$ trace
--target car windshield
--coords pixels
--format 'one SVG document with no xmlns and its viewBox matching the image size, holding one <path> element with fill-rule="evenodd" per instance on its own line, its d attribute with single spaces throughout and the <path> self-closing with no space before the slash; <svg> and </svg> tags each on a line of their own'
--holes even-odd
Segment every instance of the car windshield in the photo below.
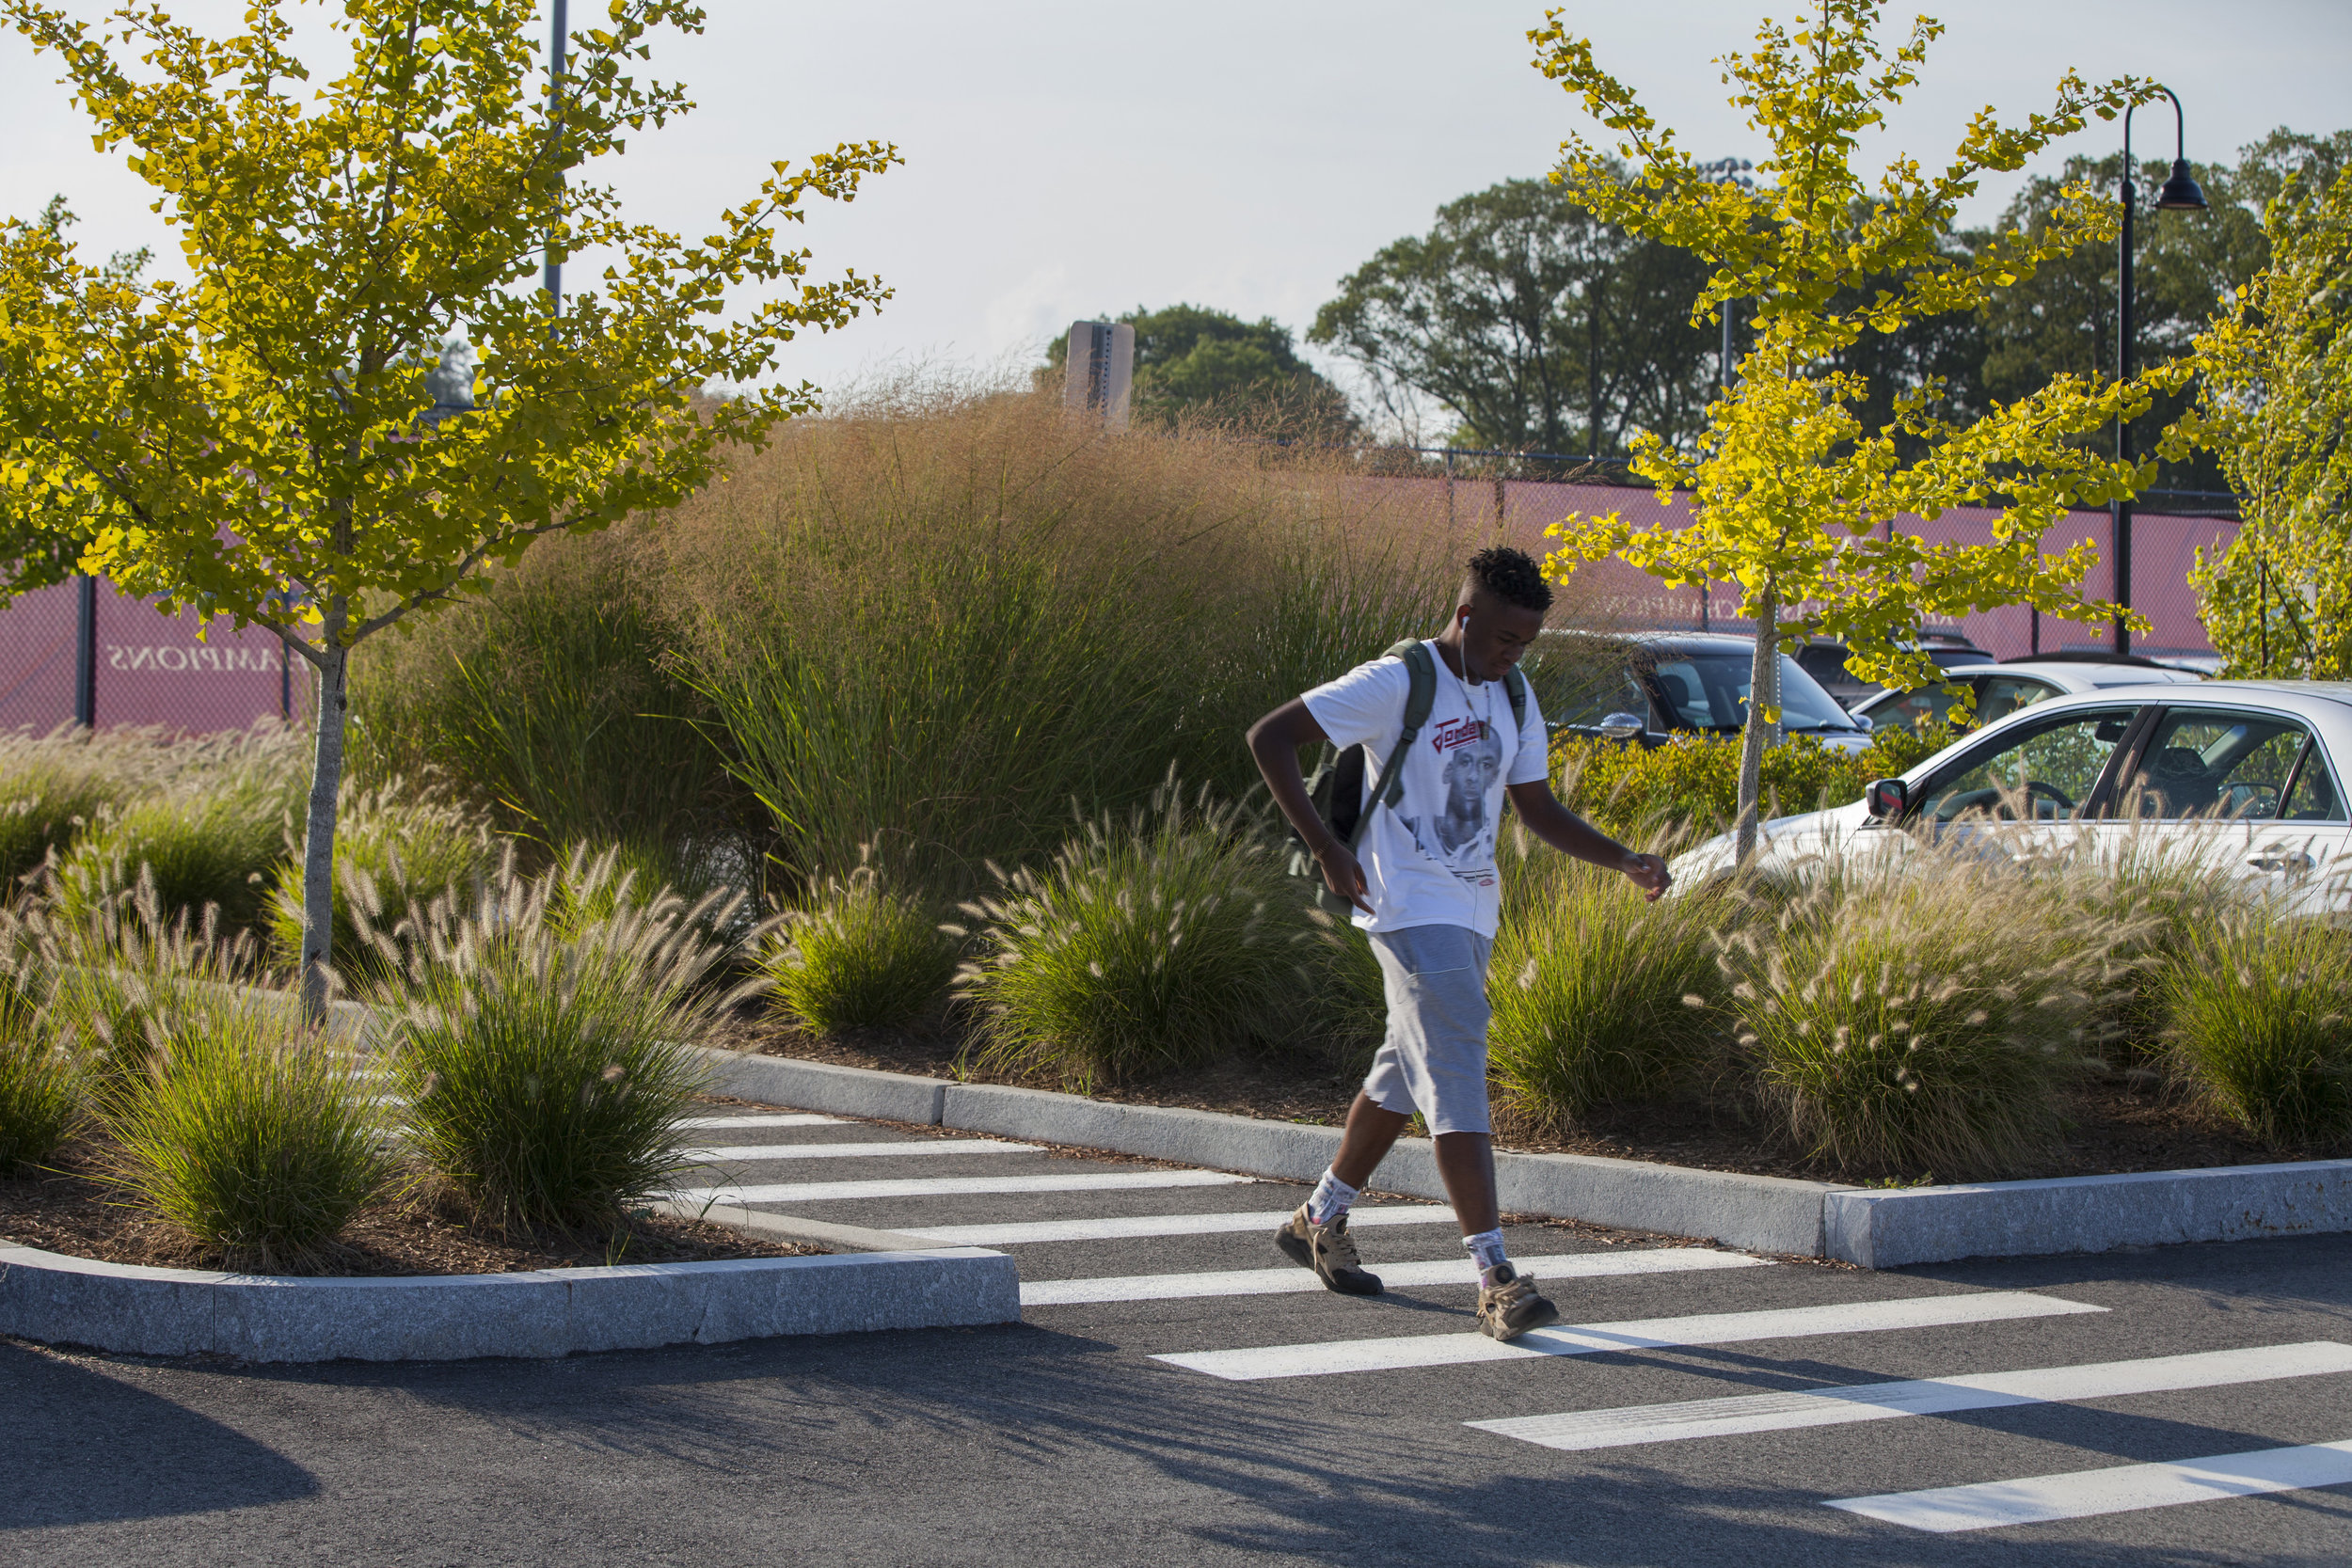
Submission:
<svg viewBox="0 0 2352 1568">
<path fill-rule="evenodd" d="M 1753 659 L 1746 654 L 1730 651 L 1661 657 L 1650 669 L 1665 705 L 1668 729 L 1724 732 L 1740 730 L 1745 721 Z M 1831 695 L 1788 655 L 1780 656 L 1782 726 L 1786 732 L 1851 732 L 1859 728 Z"/>
</svg>

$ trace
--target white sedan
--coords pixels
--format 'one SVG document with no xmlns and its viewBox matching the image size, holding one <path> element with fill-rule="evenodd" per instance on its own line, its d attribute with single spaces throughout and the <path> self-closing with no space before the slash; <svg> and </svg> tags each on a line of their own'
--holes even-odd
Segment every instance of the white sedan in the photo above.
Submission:
<svg viewBox="0 0 2352 1568">
<path fill-rule="evenodd" d="M 2028 834 L 2047 830 L 2106 835 L 2155 832 L 2202 854 L 2226 853 L 2239 876 L 2276 887 L 2298 909 L 2343 903 L 2343 868 L 2352 832 L 2339 777 L 2352 758 L 2352 682 L 2202 681 L 2111 687 L 2046 699 L 1988 723 L 1895 779 L 1875 782 L 1863 801 L 1763 823 L 1758 854 L 1767 865 L 1871 847 L 1873 836 L 1894 830 L 1940 827 L 1971 811 L 2023 818 Z M 1694 884 L 1730 868 L 1734 846 L 1728 832 L 1704 842 L 1672 863 L 1678 883 Z M 2118 809 L 2126 800 L 2137 803 L 2132 818 Z"/>
<path fill-rule="evenodd" d="M 1967 687 L 1973 698 L 1973 723 L 1987 723 L 2053 697 L 2133 685 L 2194 682 L 2201 678 L 2193 673 L 2143 660 L 2070 659 L 2051 658 L 1989 662 L 1947 670 L 1943 681 L 1912 690 L 1883 689 L 1855 703 L 1852 711 L 1879 726 L 1893 724 L 1915 729 L 1921 723 L 1942 724 L 1954 705 L 1955 689 Z"/>
</svg>

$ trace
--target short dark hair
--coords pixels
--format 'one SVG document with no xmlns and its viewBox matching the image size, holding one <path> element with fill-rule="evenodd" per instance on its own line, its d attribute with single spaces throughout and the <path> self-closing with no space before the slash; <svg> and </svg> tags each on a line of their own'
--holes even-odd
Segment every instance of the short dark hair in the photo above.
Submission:
<svg viewBox="0 0 2352 1568">
<path fill-rule="evenodd" d="M 1469 560 L 1467 570 L 1469 580 L 1506 602 L 1519 608 L 1540 611 L 1548 611 L 1553 601 L 1552 588 L 1544 580 L 1539 563 L 1518 549 L 1497 546 L 1480 550 Z"/>
</svg>

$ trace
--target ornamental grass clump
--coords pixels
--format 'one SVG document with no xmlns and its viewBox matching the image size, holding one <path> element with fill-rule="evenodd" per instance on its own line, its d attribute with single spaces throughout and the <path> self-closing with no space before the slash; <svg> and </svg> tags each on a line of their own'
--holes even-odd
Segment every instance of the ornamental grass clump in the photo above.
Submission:
<svg viewBox="0 0 2352 1568">
<path fill-rule="evenodd" d="M 2012 1173 L 2048 1151 L 2059 1132 L 2061 1090 L 2096 1067 L 2102 1020 L 2129 979 L 2132 929 L 2063 902 L 2042 878 L 1975 845 L 1921 846 L 1895 863 L 1872 862 L 1815 880 L 1771 920 L 1725 931 L 1717 939 L 1755 1087 L 1794 1145 L 1842 1172 L 1971 1180 Z"/>
<path fill-rule="evenodd" d="M 560 926 L 549 915 L 565 875 L 561 869 L 525 879 L 508 863 L 491 875 L 470 909 L 437 898 L 398 937 L 373 934 L 383 975 L 362 992 L 389 1015 L 383 1056 L 405 1105 L 408 1142 L 422 1163 L 469 1202 L 482 1222 L 495 1227 L 578 1229 L 613 1224 L 627 1202 L 654 1194 L 688 1166 L 678 1121 L 707 1080 L 697 1047 L 710 1042 L 717 1020 L 743 992 L 722 993 L 710 975 L 723 950 L 706 936 L 721 899 L 688 902 L 658 889 L 643 900 L 617 898 L 606 918 Z M 596 867 L 580 893 L 597 894 Z"/>
<path fill-rule="evenodd" d="M 331 1243 L 356 1212 L 387 1190 L 397 1165 L 372 1079 L 355 1056 L 305 1030 L 287 1012 L 216 994 L 153 1027 L 143 1077 L 104 1097 L 102 1113 L 115 1143 L 109 1179 L 224 1267 L 255 1272 L 314 1272 L 331 1257 Z"/>
<path fill-rule="evenodd" d="M 1489 1058 L 1500 1108 L 1511 1120 L 1537 1132 L 1562 1132 L 1599 1104 L 1633 1100 L 1699 1082 L 1721 1067 L 1728 1031 L 1713 936 L 1738 895 L 1725 883 L 1700 888 L 1652 904 L 1623 875 L 1553 854 L 1508 867 L 1502 928 L 1489 971 Z"/>
<path fill-rule="evenodd" d="M 946 993 L 957 969 L 957 946 L 920 898 L 889 889 L 870 863 L 841 879 L 826 880 L 771 932 L 762 961 L 773 1011 L 800 1026 L 818 1033 L 909 1023 L 931 1012 Z"/>
<path fill-rule="evenodd" d="M 145 878 L 151 879 L 167 914 L 188 911 L 199 919 L 209 906 L 230 928 L 252 928 L 263 921 L 272 876 L 284 853 L 287 831 L 300 790 L 291 762 L 298 755 L 274 737 L 188 768 L 167 787 L 119 808 L 103 809 L 58 863 L 53 877 L 53 895 L 67 918 L 85 918 L 101 903 Z"/>
<path fill-rule="evenodd" d="M 1257 822 L 1238 807 L 1213 802 L 1205 790 L 1188 799 L 1170 778 L 1130 817 L 1089 820 L 1043 869 L 1005 873 L 996 895 L 963 906 L 978 924 L 984 953 L 959 972 L 958 993 L 976 1011 L 978 1061 L 993 1069 L 1041 1076 L 1083 1089 L 1203 1063 L 1235 1047 L 1285 1041 L 1315 981 L 1304 891 L 1287 877 Z"/>
<path fill-rule="evenodd" d="M 0 888 L 12 895 L 15 883 L 34 873 L 52 854 L 62 855 L 101 814 L 119 805 L 130 793 L 130 782 L 106 766 L 110 751 L 94 748 L 83 740 L 58 736 L 39 739 L 19 736 L 0 738 Z"/>
<path fill-rule="evenodd" d="M 81 1074 L 72 1053 L 52 1038 L 35 1011 L 11 993 L 0 993 L 0 1177 L 46 1161 L 77 1131 L 82 1119 Z"/>
<path fill-rule="evenodd" d="M 2164 971 L 2161 990 L 2169 1015 L 2166 1041 L 2175 1071 L 2203 1101 L 2275 1149 L 2340 1146 L 2352 1136 L 2352 934 L 2337 924 L 2259 908 L 2233 914 L 2200 934 Z"/>
<path fill-rule="evenodd" d="M 348 974 L 366 964 L 373 950 L 362 928 L 393 932 L 414 909 L 439 894 L 463 895 L 496 861 L 486 824 L 467 808 L 443 800 L 410 796 L 397 779 L 375 790 L 346 790 L 336 834 L 331 949 L 336 964 Z M 270 949 L 279 962 L 293 966 L 301 960 L 304 847 L 289 839 L 273 877 L 267 913 Z"/>
</svg>

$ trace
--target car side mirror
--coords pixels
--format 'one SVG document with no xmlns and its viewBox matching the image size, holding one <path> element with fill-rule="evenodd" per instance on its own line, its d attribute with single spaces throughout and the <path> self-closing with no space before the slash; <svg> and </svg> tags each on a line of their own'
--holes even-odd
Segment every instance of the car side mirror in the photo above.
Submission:
<svg viewBox="0 0 2352 1568">
<path fill-rule="evenodd" d="M 1858 729 L 1865 733 L 1868 733 L 1874 730 L 1876 721 L 1867 715 L 1856 713 L 1849 716 L 1851 722 Z"/>
<path fill-rule="evenodd" d="M 1646 727 L 1645 719 L 1623 711 L 1607 714 L 1597 727 L 1604 736 L 1616 741 L 1629 740 L 1641 734 Z"/>
<path fill-rule="evenodd" d="M 1867 784 L 1865 800 L 1868 816 L 1874 820 L 1893 822 L 1900 819 L 1908 808 L 1908 791 L 1906 782 L 1899 777 L 1873 781 Z"/>
</svg>

